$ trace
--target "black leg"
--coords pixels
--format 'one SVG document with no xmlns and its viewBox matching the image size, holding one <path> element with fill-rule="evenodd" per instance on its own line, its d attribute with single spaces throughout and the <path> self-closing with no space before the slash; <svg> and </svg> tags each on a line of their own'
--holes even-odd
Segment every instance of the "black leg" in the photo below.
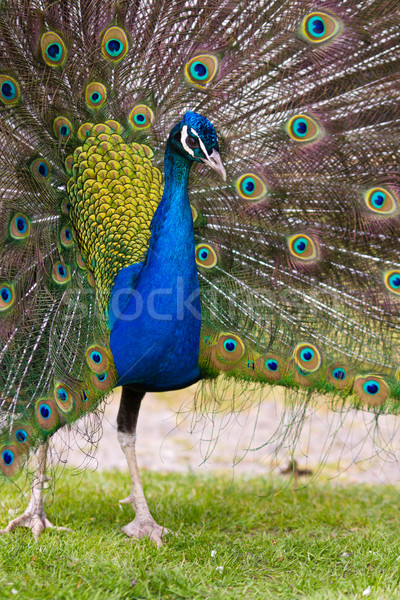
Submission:
<svg viewBox="0 0 400 600">
<path fill-rule="evenodd" d="M 142 399 L 144 398 L 145 392 L 140 392 L 128 386 L 123 386 L 122 391 L 119 410 L 117 417 L 117 428 L 119 432 L 130 434 L 135 434 L 137 422 Z"/>
</svg>

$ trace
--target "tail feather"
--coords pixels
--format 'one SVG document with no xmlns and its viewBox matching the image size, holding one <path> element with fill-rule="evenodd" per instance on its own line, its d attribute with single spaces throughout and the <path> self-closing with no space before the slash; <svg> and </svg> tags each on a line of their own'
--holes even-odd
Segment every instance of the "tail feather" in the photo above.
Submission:
<svg viewBox="0 0 400 600">
<path fill-rule="evenodd" d="M 220 0 L 120 2 L 86 0 L 49 2 L 6 0 L 0 19 L 0 208 L 0 390 L 2 448 L 12 447 L 18 422 L 32 424 L 24 450 L 96 404 L 115 381 L 104 312 L 93 284 L 94 265 L 85 265 L 73 233 L 67 185 L 77 156 L 92 125 L 112 121 L 127 143 L 147 144 L 154 150 L 154 165 L 160 168 L 167 134 L 187 109 L 205 114 L 217 128 L 228 175 L 228 183 L 221 183 L 200 164 L 190 181 L 204 324 L 199 358 L 205 378 L 222 372 L 241 381 L 257 381 L 350 396 L 356 405 L 398 412 L 399 320 L 400 269 L 397 234 L 400 216 L 399 148 L 400 144 L 400 15 L 396 0 L 369 0 L 350 4 L 344 0 L 273 0 L 269 2 Z M 105 40 L 110 28 L 118 28 L 125 54 L 121 60 L 107 56 Z M 100 381 L 89 355 L 103 351 L 111 379 Z M 132 111 L 145 104 L 151 127 L 135 128 Z M 312 39 L 308 24 L 315 14 L 324 22 L 324 38 Z M 91 100 L 93 88 L 98 104 Z"/>
</svg>

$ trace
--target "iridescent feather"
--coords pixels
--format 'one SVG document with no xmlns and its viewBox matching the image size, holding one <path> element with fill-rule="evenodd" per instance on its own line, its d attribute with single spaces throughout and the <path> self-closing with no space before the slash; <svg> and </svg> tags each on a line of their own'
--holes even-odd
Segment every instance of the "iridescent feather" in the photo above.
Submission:
<svg viewBox="0 0 400 600">
<path fill-rule="evenodd" d="M 0 408 L 1 430 L 0 468 L 7 477 L 17 472 L 28 452 L 59 427 L 94 409 L 118 381 L 110 346 L 107 304 L 116 275 L 123 267 L 146 260 L 153 216 L 162 194 L 161 168 L 167 135 L 188 110 L 205 115 L 217 131 L 227 175 L 226 184 L 200 164 L 192 170 L 189 189 L 196 243 L 195 258 L 198 268 L 202 314 L 199 364 L 204 380 L 219 376 L 236 379 L 244 389 L 248 382 L 284 386 L 302 401 L 301 391 L 324 393 L 332 406 L 338 398 L 363 409 L 399 413 L 399 317 L 400 271 L 398 238 L 400 191 L 399 168 L 400 124 L 400 13 L 397 1 L 287 0 L 233 2 L 229 0 L 124 2 L 3 1 L 0 20 L 0 183 Z"/>
</svg>

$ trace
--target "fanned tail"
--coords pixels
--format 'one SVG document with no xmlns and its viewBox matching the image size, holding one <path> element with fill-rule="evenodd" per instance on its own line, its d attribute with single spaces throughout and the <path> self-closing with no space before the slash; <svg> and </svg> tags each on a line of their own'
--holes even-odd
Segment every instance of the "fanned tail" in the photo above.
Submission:
<svg viewBox="0 0 400 600">
<path fill-rule="evenodd" d="M 371 0 L 350 5 L 343 0 L 204 1 L 94 2 L 5 1 L 0 20 L 0 163 L 1 185 L 0 307 L 1 471 L 8 476 L 16 472 L 24 454 L 59 426 L 94 408 L 115 382 L 104 304 L 104 290 L 95 289 L 98 266 L 80 255 L 81 234 L 73 232 L 69 181 L 74 178 L 76 199 L 82 191 L 79 179 L 92 138 L 103 135 L 134 150 L 133 162 L 147 161 L 154 150 L 154 167 L 160 167 L 167 134 L 187 109 L 204 114 L 217 128 L 229 180 L 223 185 L 201 166 L 194 171 L 189 192 L 192 204 L 201 291 L 203 329 L 199 356 L 203 378 L 224 374 L 244 382 L 248 380 L 350 397 L 355 406 L 398 412 L 400 263 L 398 259 L 400 107 L 400 14 L 395 0 Z M 147 181 L 146 194 L 154 193 L 143 215 L 143 253 L 147 244 L 149 223 L 160 195 L 161 180 L 153 173 L 153 179 L 144 173 L 136 181 Z M 110 271 L 113 259 L 99 257 L 101 268 Z M 104 216 L 100 204 L 97 213 L 85 216 L 89 221 Z"/>
<path fill-rule="evenodd" d="M 399 223 L 399 95 L 400 39 L 398 33 L 399 11 L 393 2 L 360 4 L 349 9 L 343 2 L 293 3 L 277 2 L 258 10 L 255 4 L 247 5 L 257 32 L 248 47 L 242 39 L 226 52 L 233 66 L 231 74 L 222 72 L 229 59 L 222 57 L 214 88 L 222 90 L 217 99 L 210 89 L 208 105 L 215 110 L 211 117 L 224 137 L 229 186 L 214 185 L 204 193 L 205 172 L 198 181 L 199 190 L 192 193 L 198 242 L 197 250 L 204 322 L 201 350 L 203 374 L 211 376 L 223 371 L 226 376 L 331 394 L 336 404 L 338 397 L 349 397 L 356 407 L 379 407 L 379 411 L 398 412 L 399 320 L 399 271 L 397 231 Z M 327 39 L 312 39 L 307 29 L 311 20 L 328 34 Z M 238 67 L 231 56 L 240 52 L 242 59 Z M 204 99 L 198 101 L 209 116 Z"/>
</svg>

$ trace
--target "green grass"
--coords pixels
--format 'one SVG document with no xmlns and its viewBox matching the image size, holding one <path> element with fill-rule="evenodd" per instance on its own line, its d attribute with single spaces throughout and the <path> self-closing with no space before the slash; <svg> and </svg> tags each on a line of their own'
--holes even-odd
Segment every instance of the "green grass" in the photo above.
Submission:
<svg viewBox="0 0 400 600">
<path fill-rule="evenodd" d="M 55 499 L 48 508 L 48 516 L 57 524 L 72 527 L 71 533 L 46 532 L 36 544 L 28 530 L 19 530 L 0 539 L 0 599 L 55 600 L 187 599 L 234 600 L 311 598 L 318 599 L 363 598 L 362 592 L 370 585 L 369 599 L 399 598 L 400 560 L 399 493 L 394 487 L 350 486 L 343 487 L 312 483 L 296 492 L 288 485 L 261 478 L 254 479 L 195 476 L 144 474 L 145 487 L 150 507 L 157 521 L 180 533 L 169 537 L 163 548 L 157 549 L 147 540 L 133 543 L 120 532 L 120 527 L 132 519 L 132 509 L 125 505 L 121 508 L 117 501 L 128 493 L 128 476 L 120 473 L 86 473 L 77 477 L 67 471 L 57 482 Z M 0 507 L 0 527 L 9 520 L 8 510 L 21 504 L 20 492 L 3 486 Z"/>
</svg>

